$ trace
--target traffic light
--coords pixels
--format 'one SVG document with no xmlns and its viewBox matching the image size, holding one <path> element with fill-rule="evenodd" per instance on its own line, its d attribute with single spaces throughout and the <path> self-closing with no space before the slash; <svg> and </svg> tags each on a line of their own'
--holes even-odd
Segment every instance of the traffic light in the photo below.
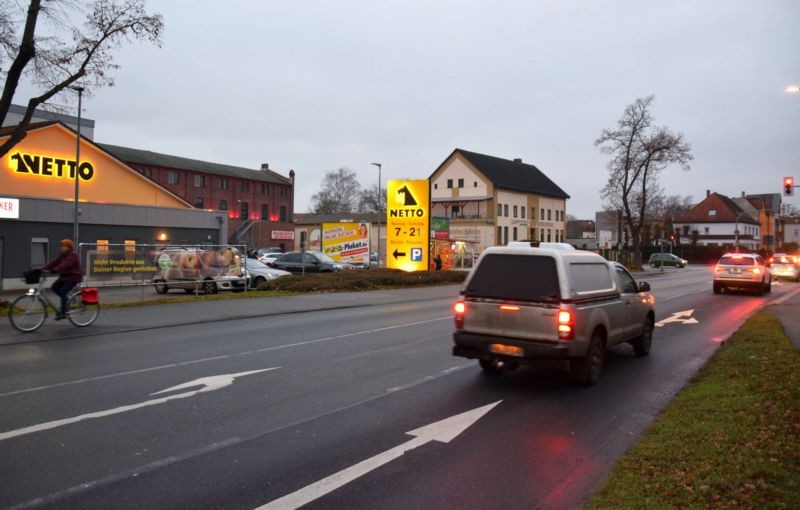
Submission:
<svg viewBox="0 0 800 510">
<path fill-rule="evenodd" d="M 793 177 L 784 177 L 783 184 L 784 182 L 784 195 L 788 196 L 792 196 L 794 193 L 794 181 Z"/>
</svg>

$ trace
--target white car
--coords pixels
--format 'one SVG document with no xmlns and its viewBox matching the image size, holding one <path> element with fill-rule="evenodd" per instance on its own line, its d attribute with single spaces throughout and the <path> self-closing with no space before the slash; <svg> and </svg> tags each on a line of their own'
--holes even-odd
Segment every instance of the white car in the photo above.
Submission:
<svg viewBox="0 0 800 510">
<path fill-rule="evenodd" d="M 256 288 L 261 284 L 267 281 L 292 274 L 288 272 L 270 267 L 256 259 L 251 258 L 247 258 L 244 264 L 246 273 L 249 275 L 250 287 Z"/>
<path fill-rule="evenodd" d="M 796 282 L 800 282 L 800 267 L 798 267 L 798 259 L 791 255 L 783 253 L 775 253 L 770 259 L 770 270 L 774 279 L 783 278 L 795 281 Z"/>
<path fill-rule="evenodd" d="M 731 288 L 755 290 L 760 295 L 771 292 L 772 274 L 760 255 L 748 253 L 728 253 L 723 255 L 714 267 L 713 284 L 713 293 L 718 294 Z"/>
</svg>

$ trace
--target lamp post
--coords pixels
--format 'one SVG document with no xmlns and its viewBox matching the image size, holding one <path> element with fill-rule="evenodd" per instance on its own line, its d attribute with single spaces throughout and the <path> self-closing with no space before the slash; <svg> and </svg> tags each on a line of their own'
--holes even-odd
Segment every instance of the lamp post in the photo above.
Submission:
<svg viewBox="0 0 800 510">
<path fill-rule="evenodd" d="M 80 154 L 81 132 L 81 122 L 82 94 L 85 88 L 78 86 L 69 87 L 78 93 L 78 105 L 77 126 L 76 149 L 75 179 L 74 188 L 74 208 L 73 231 L 73 241 L 78 250 L 78 254 L 80 257 L 79 228 L 79 212 L 78 208 L 79 204 Z"/>
<path fill-rule="evenodd" d="M 378 268 L 382 267 L 381 266 L 381 229 L 382 217 L 380 216 L 383 212 L 383 202 L 380 189 L 381 187 L 381 174 L 382 164 L 374 162 L 370 164 L 378 168 L 378 197 L 379 211 L 378 234 Z"/>
<path fill-rule="evenodd" d="M 734 230 L 735 238 L 735 249 L 738 254 L 739 251 L 739 231 L 738 226 L 739 218 L 743 215 L 748 213 L 745 211 L 741 211 L 737 216 L 735 222 L 735 232 Z"/>
</svg>

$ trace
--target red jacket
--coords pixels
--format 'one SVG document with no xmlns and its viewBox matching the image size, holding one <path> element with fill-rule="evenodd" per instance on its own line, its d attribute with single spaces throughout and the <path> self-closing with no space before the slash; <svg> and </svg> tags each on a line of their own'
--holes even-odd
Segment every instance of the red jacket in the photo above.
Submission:
<svg viewBox="0 0 800 510">
<path fill-rule="evenodd" d="M 82 282 L 83 276 L 79 259 L 76 253 L 72 250 L 68 250 L 61 253 L 56 259 L 43 266 L 41 270 L 50 270 L 59 274 L 60 280 L 67 282 Z"/>
</svg>

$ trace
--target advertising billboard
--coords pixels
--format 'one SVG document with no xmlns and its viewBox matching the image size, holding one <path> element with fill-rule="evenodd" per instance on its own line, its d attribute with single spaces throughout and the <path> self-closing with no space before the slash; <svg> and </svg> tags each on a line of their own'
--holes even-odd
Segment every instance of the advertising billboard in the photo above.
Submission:
<svg viewBox="0 0 800 510">
<path fill-rule="evenodd" d="M 369 266 L 370 246 L 370 222 L 351 222 L 323 223 L 321 229 L 322 233 L 321 248 L 322 252 L 337 261 Z"/>
<path fill-rule="evenodd" d="M 421 271 L 429 269 L 430 216 L 429 212 L 430 190 L 428 180 L 389 180 L 387 184 L 387 223 L 386 244 L 387 248 L 386 261 L 386 267 L 408 271 Z"/>
</svg>

